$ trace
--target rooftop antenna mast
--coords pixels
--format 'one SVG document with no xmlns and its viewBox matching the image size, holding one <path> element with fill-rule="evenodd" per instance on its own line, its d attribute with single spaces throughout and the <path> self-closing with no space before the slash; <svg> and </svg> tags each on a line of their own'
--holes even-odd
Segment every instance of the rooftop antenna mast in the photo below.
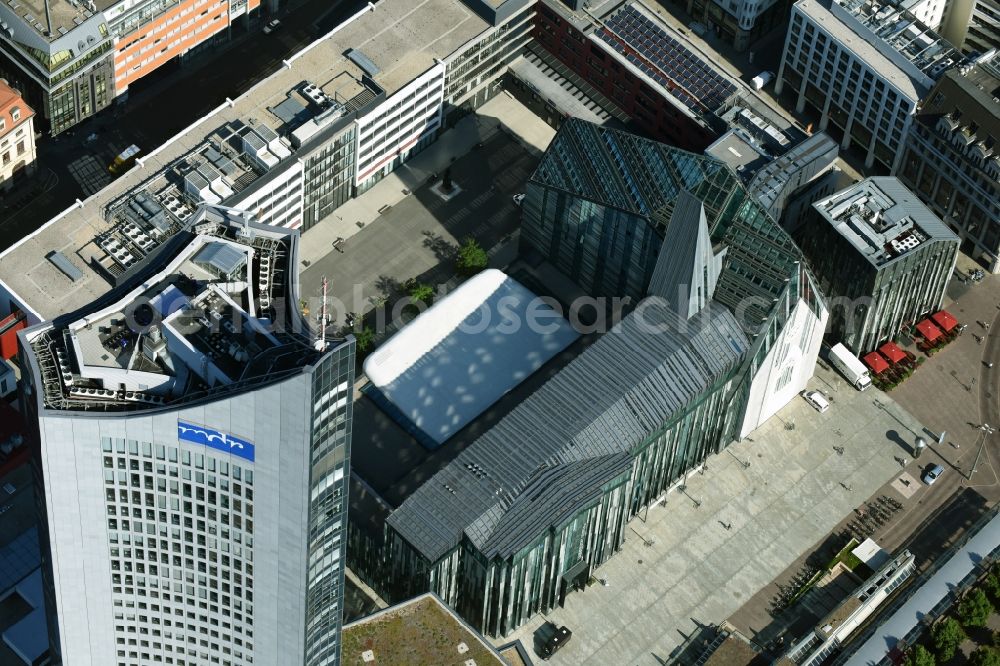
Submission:
<svg viewBox="0 0 1000 666">
<path fill-rule="evenodd" d="M 322 300 L 319 335 L 314 347 L 319 351 L 324 351 L 327 345 L 326 340 L 327 314 L 328 286 L 328 281 L 325 274 L 322 279 Z"/>
</svg>

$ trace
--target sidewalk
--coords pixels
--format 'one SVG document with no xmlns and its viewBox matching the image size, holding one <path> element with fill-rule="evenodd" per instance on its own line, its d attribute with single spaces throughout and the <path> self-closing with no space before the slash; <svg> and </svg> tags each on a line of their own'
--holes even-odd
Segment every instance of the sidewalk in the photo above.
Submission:
<svg viewBox="0 0 1000 666">
<path fill-rule="evenodd" d="M 455 127 L 444 132 L 435 142 L 391 173 L 365 193 L 348 201 L 304 234 L 300 246 L 300 260 L 305 264 L 312 264 L 333 252 L 333 243 L 339 238 L 349 238 L 371 223 L 376 221 L 387 208 L 397 204 L 426 183 L 432 174 L 440 174 L 456 159 L 470 152 L 480 143 L 493 136 L 499 131 L 506 131 L 532 152 L 542 153 L 556 131 L 503 91 L 498 96 L 458 122 Z"/>
</svg>

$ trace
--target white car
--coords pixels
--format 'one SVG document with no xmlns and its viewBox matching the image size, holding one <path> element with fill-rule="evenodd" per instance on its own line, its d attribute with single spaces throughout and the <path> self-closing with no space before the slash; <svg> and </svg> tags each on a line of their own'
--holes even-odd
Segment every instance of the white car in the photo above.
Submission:
<svg viewBox="0 0 1000 666">
<path fill-rule="evenodd" d="M 513 195 L 512 199 L 515 206 L 520 206 L 522 203 L 526 195 L 523 193 L 520 193 Z"/>
<path fill-rule="evenodd" d="M 941 465 L 934 465 L 934 466 L 924 471 L 922 478 L 923 482 L 928 485 L 932 485 L 942 474 L 945 471 Z"/>
<path fill-rule="evenodd" d="M 266 24 L 262 32 L 266 35 L 270 34 L 277 31 L 280 28 L 281 24 L 280 20 L 276 19 L 273 19 Z"/>
<path fill-rule="evenodd" d="M 804 391 L 801 396 L 812 406 L 818 411 L 822 413 L 828 410 L 830 406 L 829 402 L 823 394 L 819 391 L 814 390 L 812 391 Z"/>
</svg>

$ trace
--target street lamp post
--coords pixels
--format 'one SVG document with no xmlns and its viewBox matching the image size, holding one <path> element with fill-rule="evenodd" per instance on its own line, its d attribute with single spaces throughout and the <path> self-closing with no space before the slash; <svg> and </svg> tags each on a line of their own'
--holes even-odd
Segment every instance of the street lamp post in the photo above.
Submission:
<svg viewBox="0 0 1000 666">
<path fill-rule="evenodd" d="M 978 427 L 982 432 L 980 443 L 974 463 L 968 477 L 970 481 L 977 469 L 979 461 L 985 446 L 986 439 L 997 430 L 988 424 L 985 423 Z"/>
</svg>

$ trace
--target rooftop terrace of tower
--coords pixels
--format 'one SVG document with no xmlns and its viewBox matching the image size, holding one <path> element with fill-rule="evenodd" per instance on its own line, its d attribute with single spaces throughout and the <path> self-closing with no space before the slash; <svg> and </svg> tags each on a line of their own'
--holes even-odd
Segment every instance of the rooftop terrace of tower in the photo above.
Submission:
<svg viewBox="0 0 1000 666">
<path fill-rule="evenodd" d="M 162 268 L 150 268 L 148 275 L 71 315 L 22 331 L 22 342 L 38 374 L 45 407 L 55 410 L 127 411 L 190 401 L 219 390 L 254 381 L 272 380 L 307 365 L 320 356 L 322 345 L 315 345 L 299 312 L 293 275 L 298 233 L 250 223 L 233 212 L 203 206 L 158 257 Z"/>
</svg>

